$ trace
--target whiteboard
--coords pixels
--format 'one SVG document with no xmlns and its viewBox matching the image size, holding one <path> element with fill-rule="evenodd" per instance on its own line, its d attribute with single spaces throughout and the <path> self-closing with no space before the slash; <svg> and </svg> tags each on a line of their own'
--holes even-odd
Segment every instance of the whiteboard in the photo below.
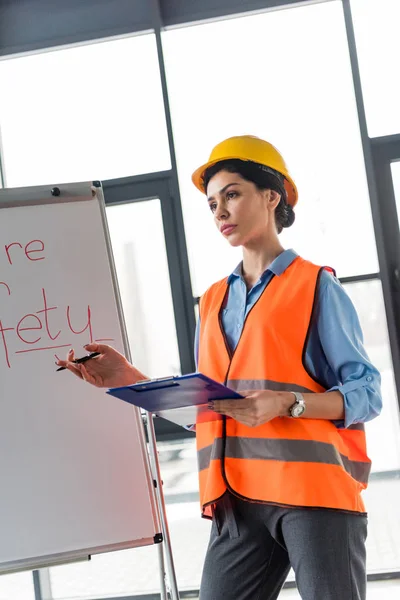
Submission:
<svg viewBox="0 0 400 600">
<path fill-rule="evenodd" d="M 86 558 L 95 553 L 152 544 L 160 540 L 160 522 L 140 412 L 135 408 L 80 380 L 67 371 L 56 372 L 55 357 L 64 357 L 70 347 L 74 347 L 77 356 L 85 355 L 83 345 L 92 340 L 110 344 L 127 355 L 128 350 L 106 223 L 102 190 L 86 183 L 58 187 L 62 193 L 57 197 L 51 196 L 51 187 L 41 187 L 0 190 L 0 533 L 0 573 L 41 567 Z"/>
</svg>

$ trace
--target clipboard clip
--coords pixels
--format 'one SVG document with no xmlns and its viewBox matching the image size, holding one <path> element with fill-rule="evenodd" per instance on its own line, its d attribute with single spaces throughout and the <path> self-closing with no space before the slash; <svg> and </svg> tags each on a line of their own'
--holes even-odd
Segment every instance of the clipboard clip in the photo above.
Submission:
<svg viewBox="0 0 400 600">
<path fill-rule="evenodd" d="M 140 384 L 144 384 L 144 383 L 148 384 L 161 382 L 165 381 L 174 380 L 179 375 L 175 375 L 173 376 L 169 376 L 160 378 L 150 379 L 140 380 L 135 383 L 135 385 Z"/>
<path fill-rule="evenodd" d="M 179 384 L 176 380 L 176 376 L 170 376 L 166 377 L 145 380 L 136 382 L 135 387 L 130 387 L 131 391 L 138 392 L 149 391 L 161 389 L 171 387 L 179 387 Z"/>
<path fill-rule="evenodd" d="M 173 379 L 177 376 L 175 375 L 168 375 L 168 377 L 158 377 L 158 379 L 139 379 L 139 381 L 136 381 L 135 385 L 137 385 L 140 383 L 155 383 L 159 381 L 168 381 L 169 379 Z"/>
</svg>

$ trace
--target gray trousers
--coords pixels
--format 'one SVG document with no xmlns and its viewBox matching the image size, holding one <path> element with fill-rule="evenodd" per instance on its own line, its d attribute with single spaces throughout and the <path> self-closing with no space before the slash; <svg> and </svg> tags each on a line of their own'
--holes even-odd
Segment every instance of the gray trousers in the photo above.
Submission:
<svg viewBox="0 0 400 600">
<path fill-rule="evenodd" d="M 210 540 L 205 561 L 200 590 L 200 600 L 276 600 L 292 566 L 302 600 L 366 600 L 366 558 L 365 543 L 367 535 L 367 516 L 322 509 L 303 509 L 283 508 L 243 501 L 227 493 L 219 502 L 214 514 Z"/>
</svg>

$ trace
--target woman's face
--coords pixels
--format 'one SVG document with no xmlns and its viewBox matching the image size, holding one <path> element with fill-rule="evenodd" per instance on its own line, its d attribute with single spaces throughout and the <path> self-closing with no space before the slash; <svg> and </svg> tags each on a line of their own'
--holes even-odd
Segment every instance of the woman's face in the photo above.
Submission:
<svg viewBox="0 0 400 600">
<path fill-rule="evenodd" d="M 223 236 L 227 238 L 231 246 L 253 246 L 270 235 L 277 234 L 275 224 L 274 211 L 280 199 L 280 195 L 276 192 L 271 190 L 258 190 L 255 184 L 244 179 L 238 174 L 220 170 L 209 182 L 207 188 L 207 194 L 209 206 L 213 214 L 215 223 Z"/>
</svg>

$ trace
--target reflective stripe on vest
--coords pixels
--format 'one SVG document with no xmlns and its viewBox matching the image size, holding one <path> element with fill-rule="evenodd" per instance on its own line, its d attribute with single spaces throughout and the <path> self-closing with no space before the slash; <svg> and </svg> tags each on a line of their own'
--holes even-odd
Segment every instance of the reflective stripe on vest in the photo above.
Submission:
<svg viewBox="0 0 400 600">
<path fill-rule="evenodd" d="M 196 425 L 201 502 L 205 513 L 209 514 L 207 508 L 229 489 L 237 495 L 255 501 L 291 506 L 322 507 L 358 512 L 365 510 L 360 494 L 367 484 L 371 464 L 366 452 L 364 426 L 360 425 L 340 430 L 329 420 L 278 418 L 253 429 L 228 418 L 221 417 L 217 420 Z M 273 278 L 247 316 L 238 345 L 233 354 L 227 346 L 220 319 L 220 314 L 228 288 L 226 279 L 213 285 L 202 298 L 200 304 L 200 316 L 199 371 L 236 390 L 259 389 L 321 393 L 327 391 L 307 373 L 303 362 L 307 338 L 312 316 L 320 268 L 298 257 L 282 275 Z"/>
<path fill-rule="evenodd" d="M 353 478 L 362 483 L 367 483 L 370 470 L 369 462 L 352 461 L 338 452 L 334 445 L 323 442 L 318 442 L 307 440 L 258 439 L 241 437 L 233 439 L 227 438 L 224 450 L 225 458 L 247 459 L 254 460 L 260 459 L 293 462 L 318 463 L 336 465 L 345 469 Z M 214 444 L 200 450 L 198 456 L 199 470 L 208 469 L 214 451 L 214 458 L 222 456 L 222 438 L 218 438 Z"/>
</svg>

